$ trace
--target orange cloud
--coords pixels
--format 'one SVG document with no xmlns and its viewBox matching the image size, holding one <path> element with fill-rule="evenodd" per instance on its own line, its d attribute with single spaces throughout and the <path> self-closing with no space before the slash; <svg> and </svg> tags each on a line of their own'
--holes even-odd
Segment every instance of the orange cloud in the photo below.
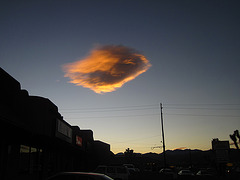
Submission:
<svg viewBox="0 0 240 180">
<path fill-rule="evenodd" d="M 78 86 L 82 86 L 86 88 L 89 88 L 95 92 L 100 94 L 114 91 L 118 88 L 122 87 L 123 84 L 134 79 L 139 75 L 147 71 L 151 66 L 151 65 L 144 55 L 142 55 L 133 49 L 123 46 L 116 46 L 111 45 L 107 46 L 103 46 L 92 50 L 89 56 L 76 62 L 70 63 L 63 65 L 63 69 L 65 73 L 65 77 L 70 78 L 70 82 Z"/>
<path fill-rule="evenodd" d="M 181 147 L 174 149 L 175 150 L 184 150 L 188 148 L 186 147 Z"/>
</svg>

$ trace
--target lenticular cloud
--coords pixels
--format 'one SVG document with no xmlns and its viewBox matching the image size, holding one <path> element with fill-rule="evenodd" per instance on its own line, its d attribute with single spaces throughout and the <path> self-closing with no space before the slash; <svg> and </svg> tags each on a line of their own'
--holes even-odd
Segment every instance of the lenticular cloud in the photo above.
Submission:
<svg viewBox="0 0 240 180">
<path fill-rule="evenodd" d="M 149 69 L 151 65 L 148 60 L 144 56 L 140 54 L 134 49 L 123 46 L 116 46 L 111 45 L 107 46 L 102 46 L 98 48 L 92 50 L 89 55 L 85 58 L 75 62 L 63 65 L 63 69 L 65 73 L 65 77 L 70 78 L 70 82 L 78 86 L 82 86 L 86 88 L 89 88 L 95 92 L 100 94 L 114 91 L 118 88 L 122 87 L 123 84 L 134 79 L 139 75 L 143 73 Z"/>
</svg>

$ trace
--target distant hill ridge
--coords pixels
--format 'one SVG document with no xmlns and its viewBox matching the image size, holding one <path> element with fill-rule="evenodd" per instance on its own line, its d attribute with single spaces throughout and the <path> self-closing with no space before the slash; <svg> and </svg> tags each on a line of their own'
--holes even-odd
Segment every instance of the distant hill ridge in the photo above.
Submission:
<svg viewBox="0 0 240 180">
<path fill-rule="evenodd" d="M 188 167 L 192 165 L 195 166 L 200 166 L 204 167 L 211 166 L 215 164 L 215 152 L 212 150 L 202 150 L 196 149 L 192 150 L 188 149 L 178 149 L 174 150 L 167 150 L 166 153 L 166 160 L 168 165 L 179 166 L 183 166 Z M 143 153 L 145 154 L 137 153 L 133 153 L 131 161 L 137 163 L 148 163 L 148 162 L 160 164 L 161 167 L 163 164 L 163 153 L 157 154 L 159 153 L 148 152 L 150 153 Z M 235 162 L 240 161 L 239 152 L 237 149 L 230 149 L 229 152 L 229 162 Z M 115 155 L 116 158 L 121 159 L 122 159 L 123 162 L 125 158 L 124 153 L 120 152 Z"/>
</svg>

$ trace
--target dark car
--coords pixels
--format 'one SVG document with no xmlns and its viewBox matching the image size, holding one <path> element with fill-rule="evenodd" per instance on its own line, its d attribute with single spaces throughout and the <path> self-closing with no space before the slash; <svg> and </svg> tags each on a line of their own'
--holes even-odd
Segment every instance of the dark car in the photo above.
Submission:
<svg viewBox="0 0 240 180">
<path fill-rule="evenodd" d="M 48 178 L 47 180 L 113 180 L 113 179 L 103 174 L 97 173 L 78 172 L 62 172 L 60 173 L 59 173 Z"/>
</svg>

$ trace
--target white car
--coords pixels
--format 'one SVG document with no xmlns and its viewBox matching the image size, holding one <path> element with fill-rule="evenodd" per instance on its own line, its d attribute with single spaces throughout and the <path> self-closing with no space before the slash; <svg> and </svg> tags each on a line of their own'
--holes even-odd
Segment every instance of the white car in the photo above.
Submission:
<svg viewBox="0 0 240 180">
<path fill-rule="evenodd" d="M 57 174 L 52 176 L 47 179 L 48 180 L 113 180 L 113 179 L 103 174 L 95 173 L 79 172 L 60 172 L 62 173 L 57 173 Z"/>
<path fill-rule="evenodd" d="M 129 178 L 130 173 L 129 172 L 127 168 L 128 167 L 122 166 L 106 166 L 100 165 L 102 166 L 98 166 L 94 172 L 98 173 L 105 174 L 110 177 L 114 179 L 115 180 L 128 180 Z"/>
<path fill-rule="evenodd" d="M 193 177 L 194 175 L 190 170 L 186 169 L 187 170 L 180 170 L 178 174 L 179 178 L 182 179 L 180 178 L 187 179 Z"/>
<path fill-rule="evenodd" d="M 211 177 L 214 175 L 212 173 L 206 170 L 199 170 L 196 174 L 196 176 L 201 177 Z"/>
<path fill-rule="evenodd" d="M 159 171 L 160 174 L 169 175 L 173 175 L 174 173 L 172 169 L 164 168 Z"/>
<path fill-rule="evenodd" d="M 132 164 L 123 164 L 123 166 L 127 167 L 128 170 L 131 175 L 139 173 L 141 171 L 137 168 L 134 168 L 136 167 Z"/>
</svg>

